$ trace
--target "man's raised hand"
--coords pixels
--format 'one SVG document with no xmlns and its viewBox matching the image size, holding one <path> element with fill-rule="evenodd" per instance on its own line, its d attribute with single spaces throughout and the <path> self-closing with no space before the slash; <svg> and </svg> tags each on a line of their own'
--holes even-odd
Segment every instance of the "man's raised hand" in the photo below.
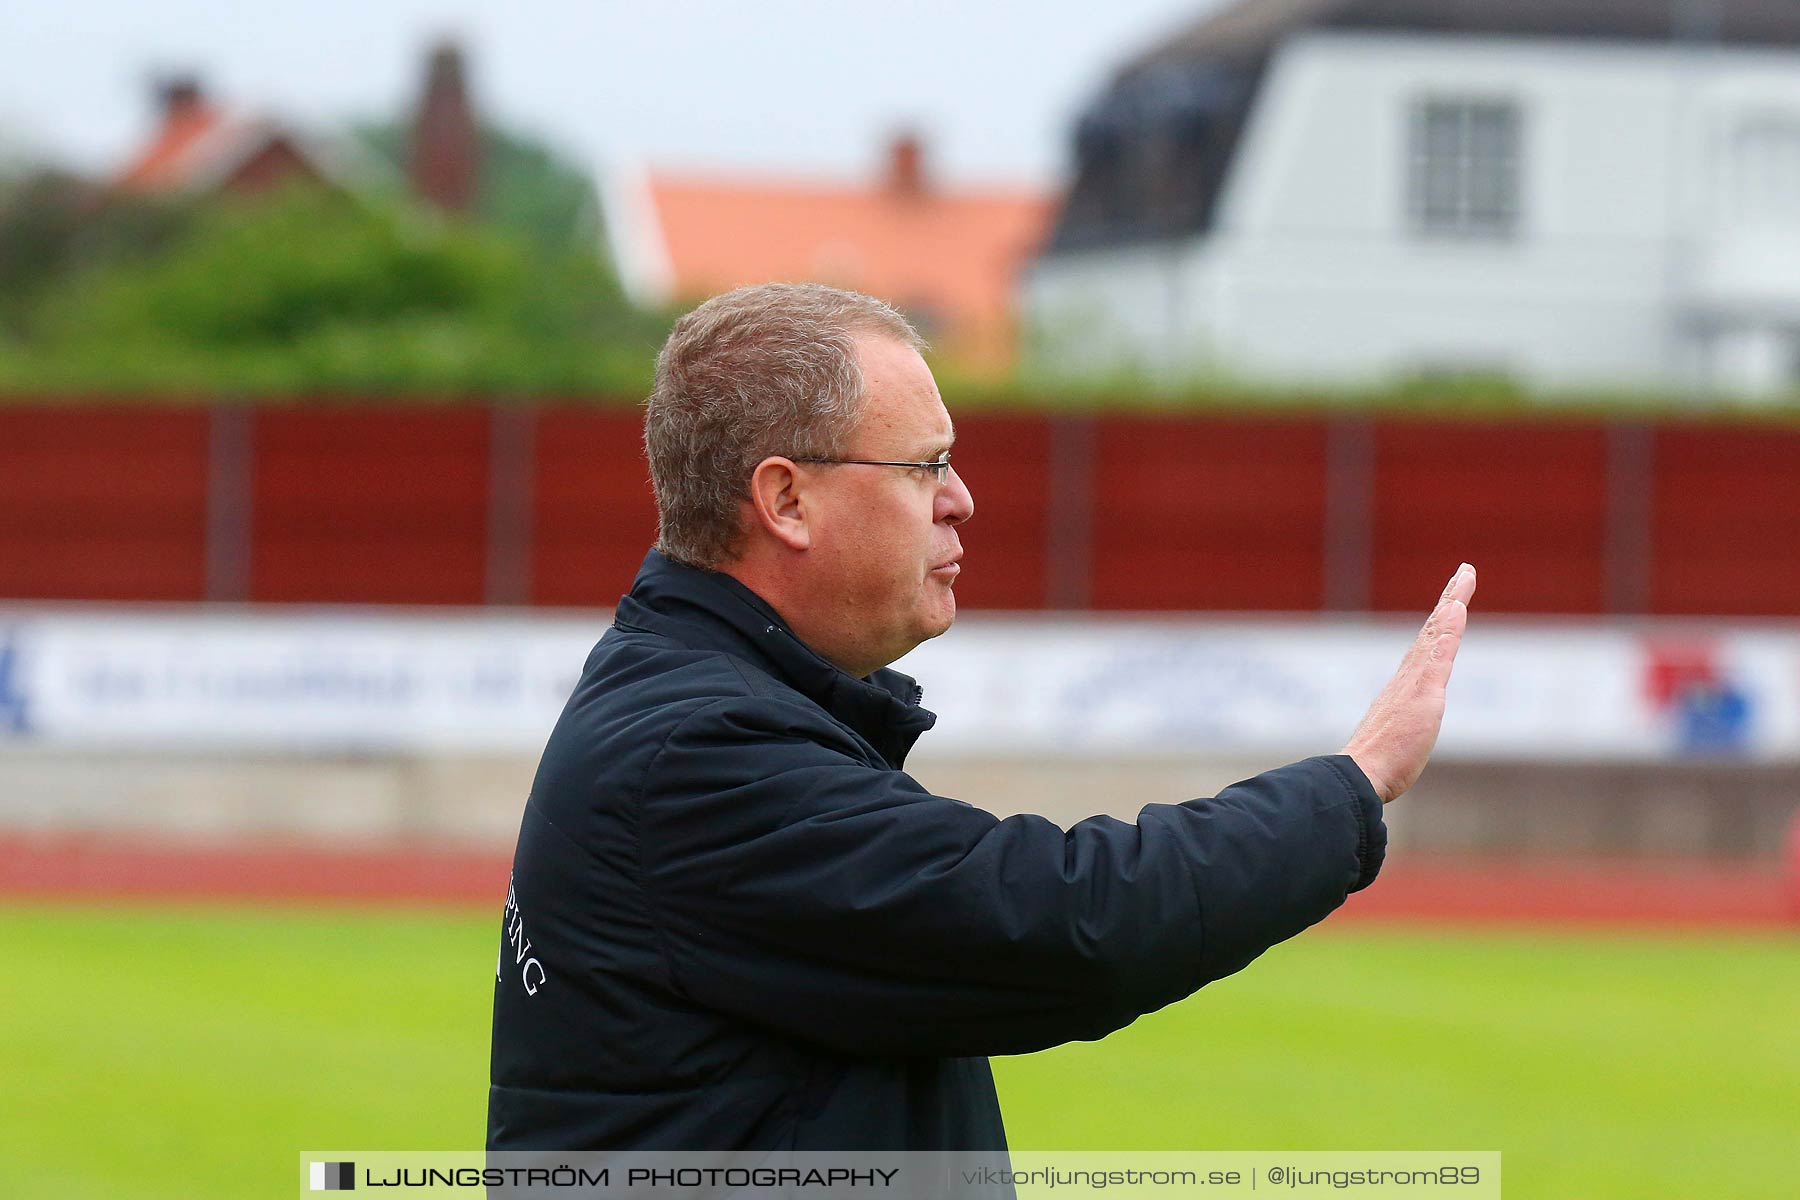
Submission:
<svg viewBox="0 0 1800 1200">
<path fill-rule="evenodd" d="M 1446 688 L 1467 621 L 1467 605 L 1477 588 L 1475 567 L 1463 562 L 1451 578 L 1440 599 L 1391 680 L 1380 693 L 1342 752 L 1352 757 L 1386 804 L 1407 791 L 1421 775 L 1439 734 L 1445 706 Z"/>
</svg>

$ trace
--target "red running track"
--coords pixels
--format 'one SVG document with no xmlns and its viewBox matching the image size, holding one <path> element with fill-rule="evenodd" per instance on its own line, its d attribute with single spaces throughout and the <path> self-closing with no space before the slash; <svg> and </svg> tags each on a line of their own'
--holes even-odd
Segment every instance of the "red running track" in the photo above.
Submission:
<svg viewBox="0 0 1800 1200">
<path fill-rule="evenodd" d="M 282 845 L 203 845 L 86 838 L 9 836 L 0 839 L 0 898 L 94 901 L 213 901 L 386 903 L 500 906 L 506 891 L 509 859 L 492 853 L 387 846 L 356 850 Z M 1686 861 L 1628 862 L 1585 859 L 1494 859 L 1454 858 L 1394 852 L 1375 886 L 1351 898 L 1334 922 L 1546 923 L 1800 927 L 1800 883 L 1773 868 Z"/>
</svg>

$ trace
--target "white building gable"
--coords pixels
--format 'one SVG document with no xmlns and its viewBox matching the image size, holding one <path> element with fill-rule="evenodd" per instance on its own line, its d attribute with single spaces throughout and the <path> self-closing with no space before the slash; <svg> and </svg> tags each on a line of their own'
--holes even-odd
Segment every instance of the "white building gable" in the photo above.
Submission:
<svg viewBox="0 0 1800 1200">
<path fill-rule="evenodd" d="M 1092 373 L 1136 367 L 1167 374 L 1227 373 L 1277 382 L 1374 382 L 1423 373 L 1493 371 L 1550 389 L 1633 388 L 1773 395 L 1800 386 L 1800 49 L 1355 30 L 1304 30 L 1282 39 L 1267 59 L 1202 231 L 1053 247 L 1026 275 L 1024 304 L 1040 363 L 1058 371 Z"/>
</svg>

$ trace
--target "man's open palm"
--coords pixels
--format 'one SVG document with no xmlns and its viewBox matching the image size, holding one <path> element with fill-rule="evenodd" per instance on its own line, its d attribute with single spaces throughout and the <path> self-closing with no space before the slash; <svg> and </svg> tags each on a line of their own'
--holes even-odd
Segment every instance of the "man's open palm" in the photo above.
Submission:
<svg viewBox="0 0 1800 1200">
<path fill-rule="evenodd" d="M 1467 606 L 1476 589 L 1475 567 L 1465 563 L 1460 565 L 1396 672 L 1377 698 L 1343 750 L 1362 770 L 1385 804 L 1399 797 L 1419 779 L 1438 737 L 1445 708 L 1446 689 L 1467 621 Z"/>
</svg>

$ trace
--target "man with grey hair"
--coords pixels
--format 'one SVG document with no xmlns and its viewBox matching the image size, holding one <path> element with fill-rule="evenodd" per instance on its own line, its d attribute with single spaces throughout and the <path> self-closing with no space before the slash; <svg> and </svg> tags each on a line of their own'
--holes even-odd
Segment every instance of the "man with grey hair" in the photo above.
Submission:
<svg viewBox="0 0 1800 1200">
<path fill-rule="evenodd" d="M 1144 806 L 1135 824 L 1096 816 L 1065 830 L 1035 815 L 1003 819 L 928 791 L 902 770 L 907 751 L 933 721 L 914 682 L 887 665 L 951 625 L 971 493 L 949 461 L 955 431 L 910 326 L 878 300 L 814 285 L 762 285 L 716 297 L 678 321 L 660 356 L 644 428 L 661 531 L 549 740 L 523 816 L 497 963 L 488 1135 L 490 1150 L 1004 1150 L 1006 1141 L 987 1057 L 1102 1036 L 1227 974 L 1327 915 L 1379 871 L 1387 838 L 1381 808 L 1415 782 L 1434 743 L 1475 573 L 1460 567 L 1400 669 L 1343 752 L 1272 770 L 1208 798 Z"/>
</svg>

